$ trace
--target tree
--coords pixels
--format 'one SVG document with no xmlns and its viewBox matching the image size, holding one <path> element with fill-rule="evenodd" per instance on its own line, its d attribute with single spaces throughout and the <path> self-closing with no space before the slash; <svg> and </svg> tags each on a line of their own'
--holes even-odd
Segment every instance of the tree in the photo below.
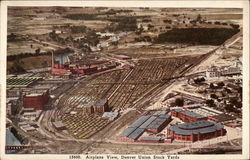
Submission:
<svg viewBox="0 0 250 160">
<path fill-rule="evenodd" d="M 216 88 L 215 87 L 213 83 L 210 83 L 210 88 L 212 89 Z"/>
<path fill-rule="evenodd" d="M 196 19 L 196 21 L 200 22 L 202 18 L 200 14 L 199 13 Z"/>
<path fill-rule="evenodd" d="M 175 102 L 176 106 L 183 106 L 184 104 L 184 99 L 182 98 L 176 98 Z"/>
<path fill-rule="evenodd" d="M 35 53 L 38 55 L 40 52 L 40 48 L 39 48 L 35 50 Z"/>
</svg>

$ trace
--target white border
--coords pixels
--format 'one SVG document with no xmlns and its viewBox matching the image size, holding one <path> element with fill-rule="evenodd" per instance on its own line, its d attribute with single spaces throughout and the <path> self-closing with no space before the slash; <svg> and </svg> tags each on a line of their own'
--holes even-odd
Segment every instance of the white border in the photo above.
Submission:
<svg viewBox="0 0 250 160">
<path fill-rule="evenodd" d="M 223 159 L 227 160 L 232 159 L 248 159 L 249 157 L 249 93 L 249 2 L 247 1 L 183 1 L 91 1 L 48 1 L 35 1 L 2 1 L 1 4 L 1 46 L 0 63 L 1 87 L 1 119 L 0 123 L 1 131 L 1 155 L 0 159 L 6 160 L 13 159 L 23 160 L 32 159 L 37 159 L 41 160 L 50 159 L 69 159 L 68 155 L 45 154 L 45 155 L 40 154 L 20 155 L 6 155 L 4 150 L 5 134 L 5 118 L 6 112 L 5 108 L 6 94 L 6 55 L 7 15 L 7 6 L 84 6 L 95 7 L 99 6 L 110 7 L 148 7 L 171 8 L 171 7 L 182 8 L 243 8 L 243 14 L 244 12 L 243 21 L 243 39 L 244 43 L 243 52 L 243 94 L 243 138 L 242 155 L 229 154 L 225 155 L 179 155 L 180 159 L 190 159 L 194 160 L 207 159 Z"/>
</svg>

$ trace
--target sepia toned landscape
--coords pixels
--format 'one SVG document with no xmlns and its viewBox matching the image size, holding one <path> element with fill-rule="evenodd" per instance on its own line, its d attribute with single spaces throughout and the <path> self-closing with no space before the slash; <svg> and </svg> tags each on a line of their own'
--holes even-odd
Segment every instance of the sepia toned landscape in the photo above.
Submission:
<svg viewBox="0 0 250 160">
<path fill-rule="evenodd" d="M 11 154 L 168 154 L 242 154 L 242 80 L 243 16 L 242 9 L 234 8 L 157 8 L 139 7 L 135 8 L 89 7 L 16 7 L 12 6 L 8 8 L 7 58 L 6 122 L 6 153 Z"/>
</svg>

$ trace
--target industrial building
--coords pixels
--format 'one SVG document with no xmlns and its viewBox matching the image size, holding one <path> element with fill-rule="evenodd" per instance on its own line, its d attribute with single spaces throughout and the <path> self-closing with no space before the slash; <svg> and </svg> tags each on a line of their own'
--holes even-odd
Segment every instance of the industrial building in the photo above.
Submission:
<svg viewBox="0 0 250 160">
<path fill-rule="evenodd" d="M 58 130 L 65 130 L 66 128 L 66 126 L 61 122 L 63 121 L 54 121 L 56 122 L 52 122 L 53 126 Z"/>
<path fill-rule="evenodd" d="M 142 116 L 133 123 L 126 129 L 117 137 L 117 140 L 121 141 L 134 142 L 138 140 L 138 139 L 145 131 L 154 133 L 158 133 L 164 129 L 169 123 L 171 120 L 171 116 L 166 113 L 166 111 L 157 111 L 150 115 L 146 115 Z"/>
<path fill-rule="evenodd" d="M 37 110 L 44 110 L 45 105 L 48 103 L 50 97 L 49 92 L 48 90 L 44 91 L 43 90 L 39 90 L 39 92 L 37 89 L 36 93 L 25 94 L 23 97 L 23 104 L 24 108 L 33 108 Z"/>
<path fill-rule="evenodd" d="M 42 111 L 40 110 L 36 110 L 33 108 L 23 108 L 20 115 L 22 116 L 20 117 L 24 120 L 31 121 L 36 121 L 40 116 Z"/>
<path fill-rule="evenodd" d="M 183 109 L 188 110 L 191 112 L 201 115 L 205 117 L 207 117 L 207 119 L 215 122 L 226 122 L 231 121 L 236 119 L 237 118 L 230 116 L 232 115 L 225 114 L 222 112 L 200 104 L 194 104 L 192 105 L 184 106 Z"/>
<path fill-rule="evenodd" d="M 73 77 L 73 75 L 79 76 L 80 75 L 89 75 L 107 70 L 115 68 L 118 65 L 116 64 L 105 61 L 98 62 L 94 63 L 87 64 L 75 63 L 70 64 L 68 60 L 62 60 L 66 58 L 64 56 L 60 56 L 65 58 L 60 58 L 57 60 L 53 59 L 57 57 L 54 57 L 52 54 L 52 61 L 51 74 L 54 76 L 58 76 L 62 77 L 66 79 Z"/>
<path fill-rule="evenodd" d="M 96 113 L 101 113 L 108 112 L 109 110 L 108 100 L 105 98 L 103 99 L 98 100 L 100 101 L 94 102 L 90 102 L 85 104 L 81 104 L 76 107 L 78 108 L 82 108 L 84 112 L 89 114 Z"/>
<path fill-rule="evenodd" d="M 178 140 L 196 142 L 194 141 L 199 141 L 214 138 L 226 135 L 226 133 L 227 133 L 222 124 L 217 123 L 204 120 L 200 120 L 202 121 L 198 121 L 192 122 L 179 124 L 172 126 L 171 125 L 168 129 L 168 135 L 173 137 L 174 139 Z"/>
<path fill-rule="evenodd" d="M 209 78 L 213 78 L 222 76 L 226 76 L 237 75 L 241 74 L 242 70 L 242 67 L 241 62 L 236 62 L 234 66 L 225 66 L 219 67 L 213 66 L 206 71 L 206 77 Z"/>
<path fill-rule="evenodd" d="M 193 112 L 188 110 L 177 109 L 173 109 L 172 111 L 171 109 L 171 114 L 172 116 L 180 118 L 182 121 L 187 122 L 192 122 L 201 120 L 205 120 L 208 118 L 204 116 Z"/>
</svg>

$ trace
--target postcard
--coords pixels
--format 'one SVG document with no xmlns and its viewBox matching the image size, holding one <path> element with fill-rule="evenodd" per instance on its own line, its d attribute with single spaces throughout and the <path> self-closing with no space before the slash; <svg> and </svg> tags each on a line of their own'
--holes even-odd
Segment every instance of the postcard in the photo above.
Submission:
<svg viewBox="0 0 250 160">
<path fill-rule="evenodd" d="M 2 1 L 1 6 L 1 141 L 1 159 L 6 160 L 60 159 L 115 160 L 162 160 L 197 159 L 249 159 L 249 1 L 243 1 L 123 1 Z"/>
</svg>

